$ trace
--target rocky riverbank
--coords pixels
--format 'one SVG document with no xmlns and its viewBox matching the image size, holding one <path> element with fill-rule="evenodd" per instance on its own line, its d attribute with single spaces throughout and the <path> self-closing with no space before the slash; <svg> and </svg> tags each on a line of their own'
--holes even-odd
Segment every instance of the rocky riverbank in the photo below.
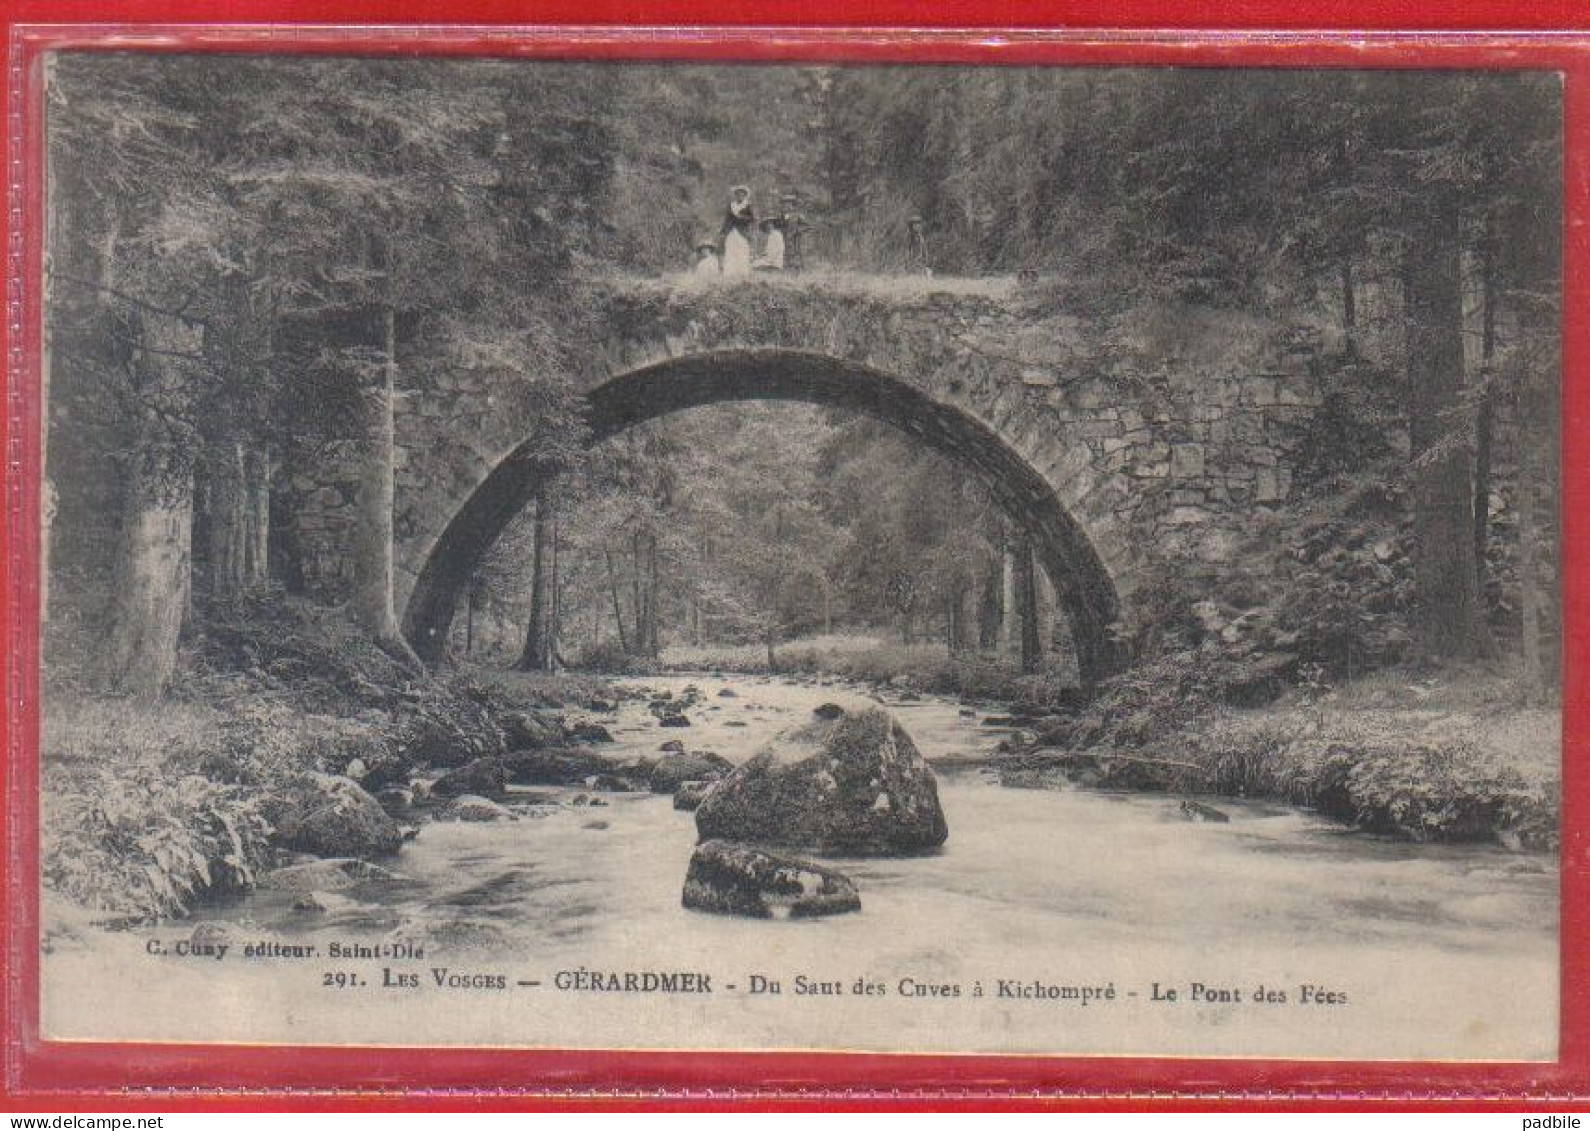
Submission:
<svg viewBox="0 0 1590 1131">
<path fill-rule="evenodd" d="M 1515 851 L 1552 852 L 1560 843 L 1560 710 L 1497 670 L 1390 668 L 1368 676 L 1320 685 L 1277 670 L 1266 655 L 1244 665 L 1193 653 L 1164 656 L 1109 680 L 1095 697 L 1083 701 L 1057 673 L 1025 677 L 1007 662 L 977 654 L 949 655 L 942 647 L 898 645 L 863 636 L 837 635 L 790 643 L 780 650 L 781 678 L 803 681 L 841 678 L 890 696 L 955 695 L 967 710 L 1010 703 L 984 722 L 1008 725 L 1013 730 L 997 760 L 1003 783 L 1014 788 L 1083 788 L 1281 802 L 1306 807 L 1372 835 L 1435 843 L 1497 843 Z M 765 651 L 747 648 L 678 649 L 668 659 L 689 668 L 766 672 Z"/>
<path fill-rule="evenodd" d="M 1144 682 L 1067 714 L 1015 720 L 1021 727 L 998 760 L 1003 784 L 1021 788 L 1091 788 L 1272 801 L 1301 806 L 1370 834 L 1428 843 L 1498 843 L 1514 851 L 1553 852 L 1558 848 L 1561 787 L 1559 710 L 1524 700 L 1507 680 L 1477 672 L 1433 674 L 1392 671 L 1333 687 L 1293 689 L 1261 707 L 1243 708 L 1190 696 L 1178 699 L 1175 688 Z"/>
<path fill-rule="evenodd" d="M 701 740 L 701 725 L 715 718 L 727 729 L 758 717 L 688 685 L 653 690 L 596 677 L 453 672 L 439 677 L 419 673 L 354 633 L 336 615 L 301 606 L 272 607 L 269 617 L 218 620 L 188 648 L 174 694 L 156 703 L 54 694 L 44 729 L 44 875 L 49 900 L 68 902 L 97 922 L 132 922 L 180 914 L 203 900 L 247 891 L 278 870 L 321 861 L 383 861 L 430 821 L 525 821 L 563 809 L 600 809 L 612 794 L 671 794 L 678 809 L 704 811 L 703 839 L 735 834 L 723 800 L 708 806 L 716 782 L 735 768 Z M 1368 832 L 1417 842 L 1498 842 L 1515 851 L 1555 850 L 1561 779 L 1556 711 L 1519 702 L 1505 683 L 1492 678 L 1385 675 L 1336 688 L 1292 691 L 1259 708 L 1240 708 L 1182 695 L 1175 681 L 1151 671 L 1084 706 L 1063 712 L 990 714 L 988 702 L 964 697 L 958 713 L 1008 735 L 994 758 L 1004 786 L 1163 792 L 1219 813 L 1219 799 L 1275 800 L 1303 806 Z M 620 707 L 641 700 L 657 737 L 645 753 L 616 753 L 609 730 Z M 907 678 L 871 683 L 871 693 L 904 710 L 925 697 Z M 812 673 L 779 679 L 839 691 L 837 676 Z M 938 756 L 942 766 L 974 757 L 959 750 Z"/>
<path fill-rule="evenodd" d="M 201 900 L 248 891 L 277 869 L 320 859 L 380 860 L 398 851 L 426 817 L 482 820 L 496 810 L 475 802 L 514 780 L 535 782 L 551 776 L 603 788 L 630 788 L 650 767 L 609 764 L 598 752 L 608 735 L 599 720 L 615 708 L 613 689 L 600 678 L 559 676 L 495 684 L 458 672 L 434 676 L 385 651 L 349 627 L 336 613 L 278 599 L 209 618 L 186 651 L 172 693 L 157 701 L 92 697 L 80 688 L 57 688 L 43 726 L 43 870 L 47 893 L 100 921 L 131 922 L 181 914 Z"/>
</svg>

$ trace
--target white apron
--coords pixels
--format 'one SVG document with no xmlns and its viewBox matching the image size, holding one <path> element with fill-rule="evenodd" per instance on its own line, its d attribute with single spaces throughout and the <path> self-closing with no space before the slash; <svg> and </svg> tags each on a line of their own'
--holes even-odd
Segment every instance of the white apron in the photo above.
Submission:
<svg viewBox="0 0 1590 1131">
<path fill-rule="evenodd" d="M 751 246 L 749 241 L 736 230 L 730 230 L 725 237 L 721 272 L 725 275 L 742 275 L 749 274 L 751 270 Z"/>
<path fill-rule="evenodd" d="M 783 270 L 785 265 L 785 238 L 782 230 L 775 227 L 768 230 L 765 238 L 763 256 L 760 264 L 763 268 L 775 270 Z"/>
</svg>

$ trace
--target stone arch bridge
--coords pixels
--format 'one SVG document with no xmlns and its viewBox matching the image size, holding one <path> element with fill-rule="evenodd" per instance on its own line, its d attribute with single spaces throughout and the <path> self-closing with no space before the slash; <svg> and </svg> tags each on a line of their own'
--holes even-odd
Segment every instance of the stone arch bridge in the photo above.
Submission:
<svg viewBox="0 0 1590 1131">
<path fill-rule="evenodd" d="M 868 412 L 922 439 L 982 479 L 1016 522 L 1027 530 L 1064 610 L 1084 682 L 1106 673 L 1118 661 L 1110 626 L 1130 614 L 1144 572 L 1177 545 L 1211 557 L 1229 553 L 1253 506 L 1277 502 L 1290 492 L 1289 466 L 1318 397 L 1312 349 L 1222 327 L 1199 334 L 1146 335 L 1127 350 L 1106 350 L 1095 325 L 1054 312 L 1021 295 L 1013 281 L 835 276 L 761 276 L 744 279 L 619 280 L 592 285 L 581 299 L 588 342 L 576 384 L 586 397 L 593 444 L 651 418 L 705 404 L 756 399 L 800 400 Z M 530 501 L 549 470 L 531 426 L 534 401 L 522 376 L 486 367 L 403 375 L 396 412 L 395 601 L 406 634 L 424 658 L 441 655 L 457 601 L 474 568 L 508 522 Z M 301 516 L 302 536 L 336 545 L 334 513 Z M 309 556 L 329 576 L 345 568 L 334 549 Z M 343 494 L 319 490 L 334 511 Z"/>
</svg>

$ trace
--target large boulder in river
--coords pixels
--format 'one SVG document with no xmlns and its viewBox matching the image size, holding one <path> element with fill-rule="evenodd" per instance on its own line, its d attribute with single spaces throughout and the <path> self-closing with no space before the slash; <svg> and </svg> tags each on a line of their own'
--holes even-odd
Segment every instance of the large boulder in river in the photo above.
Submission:
<svg viewBox="0 0 1590 1131">
<path fill-rule="evenodd" d="M 501 805 L 489 799 L 475 795 L 465 794 L 457 798 L 437 815 L 437 820 L 467 822 L 480 822 L 510 821 L 516 819 L 513 813 Z"/>
<path fill-rule="evenodd" d="M 507 772 L 503 760 L 498 758 L 484 758 L 472 761 L 441 776 L 431 786 L 431 795 L 438 798 L 456 798 L 467 794 L 500 795 L 506 790 Z"/>
<path fill-rule="evenodd" d="M 409 764 L 401 758 L 388 756 L 377 760 L 368 765 L 363 774 L 349 774 L 350 777 L 355 777 L 366 791 L 375 794 L 388 787 L 406 787 L 411 776 Z"/>
<path fill-rule="evenodd" d="M 403 830 L 371 795 L 349 778 L 313 773 L 295 776 L 270 804 L 267 816 L 274 826 L 273 841 L 281 848 L 323 857 L 360 858 L 388 855 L 397 851 L 404 839 Z"/>
<path fill-rule="evenodd" d="M 796 846 L 832 855 L 906 855 L 942 846 L 949 832 L 938 798 L 934 773 L 899 722 L 887 712 L 874 708 L 785 732 L 768 748 L 735 769 L 715 787 L 695 813 L 699 837 Z"/>
<path fill-rule="evenodd" d="M 436 767 L 452 767 L 462 765 L 477 758 L 498 755 L 505 749 L 503 733 L 494 717 L 482 706 L 461 698 L 447 704 L 445 709 L 439 708 L 427 710 L 415 716 L 405 728 L 399 740 L 399 755 L 409 765 L 426 764 Z"/>
<path fill-rule="evenodd" d="M 592 775 L 608 772 L 614 763 L 592 751 L 576 747 L 559 748 L 509 752 L 503 760 L 508 780 L 516 784 L 551 785 L 579 785 Z"/>
<path fill-rule="evenodd" d="M 686 781 L 721 777 L 733 771 L 733 764 L 721 756 L 711 752 L 677 753 L 661 759 L 653 766 L 650 776 L 650 789 L 655 794 L 672 794 Z"/>
<path fill-rule="evenodd" d="M 563 721 L 560 716 L 535 712 L 515 712 L 503 716 L 500 721 L 508 749 L 512 750 L 533 749 L 561 745 L 563 741 Z"/>
<path fill-rule="evenodd" d="M 698 845 L 691 858 L 682 894 L 683 906 L 696 910 L 758 918 L 803 918 L 860 911 L 860 897 L 852 880 L 837 871 L 794 857 L 779 855 L 751 846 L 714 840 Z"/>
<path fill-rule="evenodd" d="M 564 739 L 569 742 L 600 744 L 614 743 L 615 739 L 605 726 L 592 722 L 564 722 Z"/>
</svg>

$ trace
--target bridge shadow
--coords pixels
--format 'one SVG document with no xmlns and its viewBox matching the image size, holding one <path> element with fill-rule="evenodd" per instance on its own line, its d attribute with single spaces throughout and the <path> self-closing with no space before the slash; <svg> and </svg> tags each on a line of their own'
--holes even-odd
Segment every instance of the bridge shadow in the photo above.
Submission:
<svg viewBox="0 0 1590 1131">
<path fill-rule="evenodd" d="M 1067 615 L 1082 683 L 1090 684 L 1119 667 L 1121 657 L 1109 629 L 1120 611 L 1116 584 L 1089 538 L 1041 474 L 990 427 L 958 407 L 938 401 L 905 382 L 867 366 L 803 351 L 757 349 L 720 351 L 669 360 L 614 376 L 588 393 L 589 444 L 596 445 L 646 421 L 680 411 L 720 403 L 756 400 L 796 401 L 851 410 L 871 415 L 917 438 L 979 478 L 1016 525 L 1027 533 Z M 451 519 L 425 560 L 404 612 L 404 633 L 420 657 L 433 664 L 442 658 L 456 606 L 465 586 L 498 536 L 557 471 L 530 440 L 495 466 Z"/>
</svg>

